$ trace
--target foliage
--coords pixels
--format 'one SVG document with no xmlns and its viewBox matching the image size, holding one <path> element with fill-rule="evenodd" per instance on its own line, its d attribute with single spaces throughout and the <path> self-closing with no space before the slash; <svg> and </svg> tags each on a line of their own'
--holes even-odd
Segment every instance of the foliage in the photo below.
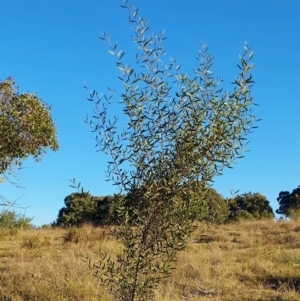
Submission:
<svg viewBox="0 0 300 301">
<path fill-rule="evenodd" d="M 68 226 L 66 227 L 75 226 L 80 226 L 86 223 L 89 223 L 97 226 L 102 225 L 109 225 L 117 223 L 117 217 L 115 207 L 115 203 L 116 197 L 110 196 L 100 197 L 95 197 L 90 194 L 82 191 L 77 193 L 73 193 L 67 196 L 64 200 L 65 206 L 59 210 L 58 216 L 56 220 L 52 225 L 55 226 Z"/>
<path fill-rule="evenodd" d="M 300 184 L 298 187 L 294 189 L 291 193 L 287 191 L 281 191 L 278 196 L 277 200 L 279 204 L 279 208 L 276 211 L 276 213 L 286 215 L 284 216 L 291 217 L 295 217 L 299 216 L 300 208 Z"/>
<path fill-rule="evenodd" d="M 114 195 L 112 196 L 98 197 L 98 201 L 96 205 L 95 213 L 94 218 L 94 225 L 102 226 L 105 225 L 116 225 L 118 224 L 117 203 L 119 200 L 124 198 L 124 196 L 122 195 Z"/>
<path fill-rule="evenodd" d="M 220 79 L 213 77 L 211 70 L 213 59 L 209 54 L 206 46 L 202 46 L 197 58 L 199 64 L 192 76 L 180 73 L 180 67 L 173 58 L 168 65 L 164 65 L 162 61 L 165 51 L 162 43 L 165 39 L 162 34 L 150 34 L 147 21 L 138 16 L 138 9 L 124 0 L 122 6 L 129 11 L 129 20 L 133 30 L 132 41 L 137 45 L 138 51 L 135 57 L 135 68 L 123 62 L 124 52 L 110 41 L 110 36 L 104 35 L 100 38 L 108 43 L 110 53 L 115 56 L 124 90 L 119 101 L 123 107 L 122 126 L 127 118 L 127 125 L 121 130 L 118 126 L 118 118 L 109 116 L 108 109 L 112 103 L 114 89 L 109 89 L 108 95 L 103 96 L 94 91 L 90 93 L 89 100 L 95 104 L 93 118 L 87 121 L 95 135 L 97 149 L 109 155 L 111 159 L 108 163 L 107 175 L 123 194 L 137 193 L 133 203 L 124 198 L 119 198 L 117 208 L 120 225 L 112 234 L 122 243 L 123 249 L 115 261 L 106 256 L 93 266 L 95 274 L 103 285 L 113 294 L 116 300 L 128 301 L 139 300 L 151 300 L 155 289 L 163 277 L 168 277 L 179 252 L 184 249 L 194 227 L 193 221 L 197 216 L 198 209 L 203 205 L 207 183 L 214 177 L 221 174 L 224 167 L 230 167 L 236 158 L 240 158 L 247 141 L 246 137 L 250 132 L 256 119 L 252 114 L 252 97 L 250 93 L 253 81 L 249 71 L 254 67 L 250 62 L 253 54 L 246 43 L 240 59 L 240 75 L 234 80 L 232 92 L 224 92 L 220 86 Z M 134 219 L 129 218 L 133 212 Z"/>
<path fill-rule="evenodd" d="M 15 168 L 19 168 L 24 160 L 31 156 L 37 161 L 41 160 L 46 148 L 49 148 L 55 151 L 59 148 L 56 135 L 56 130 L 50 115 L 50 107 L 35 95 L 27 93 L 18 93 L 19 88 L 16 85 L 13 79 L 10 77 L 0 82 L 0 171 L 0 175 L 15 174 Z"/>
<path fill-rule="evenodd" d="M 86 223 L 89 223 L 96 226 L 101 226 L 116 225 L 120 224 L 117 210 L 118 206 L 118 202 L 122 201 L 123 205 L 128 209 L 128 223 L 134 225 L 137 218 L 135 210 L 136 205 L 143 194 L 143 189 L 132 189 L 126 196 L 122 195 L 108 196 L 93 196 L 85 192 L 73 193 L 67 196 L 64 201 L 65 207 L 60 209 L 56 220 L 51 226 L 80 226 Z M 212 188 L 208 187 L 203 198 L 200 202 L 201 206 L 197 210 L 196 215 L 196 219 L 200 221 L 204 220 L 211 223 L 220 224 L 224 222 L 228 215 L 228 206 L 226 200 Z M 194 191 L 190 191 L 189 194 L 194 194 Z"/>
<path fill-rule="evenodd" d="M 17 211 L 11 210 L 2 210 L 0 213 L 0 228 L 3 229 L 11 229 L 15 228 L 22 229 L 27 229 L 32 228 L 31 222 L 33 218 L 26 217 L 25 215 L 15 212 Z"/>
<path fill-rule="evenodd" d="M 300 218 L 300 210 L 298 209 L 289 209 L 288 212 L 288 217 L 293 220 L 298 220 L 299 222 Z"/>
<path fill-rule="evenodd" d="M 210 223 L 218 224 L 222 224 L 228 217 L 229 212 L 228 207 L 227 201 L 214 189 L 210 187 L 208 187 L 203 197 L 203 203 L 202 207 L 200 207 L 196 217 L 198 221 L 203 221 L 203 220 Z"/>
<path fill-rule="evenodd" d="M 59 226 L 77 226 L 82 224 L 86 222 L 91 222 L 95 211 L 95 200 L 90 194 L 85 192 L 79 193 L 73 193 L 64 198 L 65 207 L 61 208 L 59 211 L 58 217 L 55 224 Z"/>
<path fill-rule="evenodd" d="M 228 221 L 247 220 L 252 220 L 269 219 L 274 218 L 274 214 L 269 202 L 266 197 L 258 193 L 254 193 L 248 192 L 250 193 L 245 193 L 241 195 L 238 195 L 234 198 L 229 201 L 229 212 Z"/>
<path fill-rule="evenodd" d="M 200 195 L 196 195 L 199 190 L 199 187 L 194 187 L 199 185 L 195 181 L 195 186 L 191 185 L 188 193 L 188 197 L 192 196 L 192 198 L 199 199 L 199 203 L 196 210 L 194 218 L 200 221 L 205 221 L 211 223 L 219 224 L 223 223 L 228 216 L 228 208 L 227 201 L 214 189 L 210 187 L 206 188 L 204 194 L 202 190 L 200 185 Z M 125 202 L 122 204 L 127 207 L 128 213 L 128 223 L 134 224 L 138 217 L 135 209 L 141 198 L 145 192 L 145 188 L 143 186 L 139 189 L 134 187 L 125 197 Z M 185 194 L 182 198 L 176 197 L 178 202 L 187 202 Z M 147 208 L 147 204 L 144 203 L 139 205 Z"/>
</svg>

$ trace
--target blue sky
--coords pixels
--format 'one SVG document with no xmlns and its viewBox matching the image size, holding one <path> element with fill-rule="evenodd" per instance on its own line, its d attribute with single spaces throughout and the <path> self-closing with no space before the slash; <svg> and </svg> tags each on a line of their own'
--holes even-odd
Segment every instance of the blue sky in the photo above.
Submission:
<svg viewBox="0 0 300 301">
<path fill-rule="evenodd" d="M 25 194 L 18 202 L 30 207 L 22 212 L 34 217 L 34 224 L 39 225 L 52 222 L 56 217 L 65 197 L 74 191 L 69 185 L 69 180 L 74 178 L 94 195 L 106 195 L 115 192 L 111 182 L 105 182 L 106 157 L 100 153 L 96 153 L 89 129 L 83 121 L 84 116 L 92 113 L 93 106 L 86 100 L 88 96 L 85 85 L 100 92 L 105 92 L 107 87 L 119 87 L 118 74 L 113 57 L 108 54 L 106 45 L 98 38 L 104 31 L 111 34 L 113 41 L 118 41 L 120 48 L 131 53 L 135 50 L 130 42 L 130 31 L 127 25 L 127 12 L 120 8 L 120 0 L 99 1 L 91 0 L 11 0 L 2 3 L 0 13 L 0 56 L 1 60 L 0 79 L 13 76 L 23 92 L 37 92 L 39 97 L 52 106 L 52 116 L 57 126 L 60 148 L 57 153 L 48 152 L 39 165 L 30 159 L 24 162 L 23 169 L 18 173 Z M 278 207 L 276 199 L 280 190 L 290 191 L 300 185 L 299 131 L 300 91 L 299 81 L 300 59 L 300 2 L 296 0 L 200 0 L 155 0 L 149 1 L 135 0 L 134 4 L 140 8 L 140 16 L 150 20 L 151 31 L 158 32 L 165 29 L 167 56 L 176 57 L 185 72 L 191 72 L 196 65 L 195 57 L 199 49 L 199 42 L 207 42 L 211 54 L 215 57 L 213 71 L 225 81 L 224 87 L 230 89 L 230 84 L 239 71 L 235 64 L 246 40 L 255 52 L 253 76 L 256 81 L 253 91 L 254 101 L 259 105 L 254 112 L 262 119 L 257 130 L 250 135 L 249 151 L 231 170 L 225 170 L 223 176 L 215 178 L 214 188 L 225 197 L 229 197 L 231 189 L 246 192 L 258 192 L 266 196 L 275 211 Z M 5 181 L 0 186 L 0 194 L 12 200 L 23 194 Z"/>
</svg>

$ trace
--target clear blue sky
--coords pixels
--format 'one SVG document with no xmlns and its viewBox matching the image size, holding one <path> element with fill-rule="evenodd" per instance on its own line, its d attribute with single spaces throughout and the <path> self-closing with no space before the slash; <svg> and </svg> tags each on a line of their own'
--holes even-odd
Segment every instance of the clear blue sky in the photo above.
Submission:
<svg viewBox="0 0 300 301">
<path fill-rule="evenodd" d="M 23 92 L 37 92 L 40 97 L 53 107 L 52 115 L 57 127 L 60 148 L 57 153 L 48 152 L 40 164 L 27 160 L 18 174 L 26 194 L 18 201 L 30 207 L 24 212 L 29 216 L 34 216 L 34 224 L 39 225 L 52 222 L 56 217 L 65 197 L 74 191 L 69 186 L 69 180 L 75 178 L 94 195 L 105 195 L 114 193 L 113 184 L 105 181 L 106 157 L 100 153 L 96 153 L 89 129 L 83 121 L 83 116 L 92 113 L 92 106 L 87 100 L 86 84 L 92 89 L 105 92 L 107 87 L 120 86 L 114 59 L 108 54 L 106 45 L 97 38 L 104 32 L 111 33 L 113 41 L 118 41 L 121 49 L 132 49 L 126 11 L 120 8 L 120 0 L 12 0 L 1 3 L 0 18 L 0 56 L 1 60 L 0 79 L 13 76 Z M 140 7 L 140 15 L 150 20 L 151 31 L 158 32 L 165 29 L 167 55 L 176 58 L 186 72 L 191 72 L 195 66 L 199 43 L 203 41 L 209 45 L 210 52 L 215 58 L 213 72 L 225 80 L 225 87 L 230 88 L 230 83 L 238 73 L 236 65 L 245 41 L 249 42 L 255 53 L 253 75 L 257 83 L 253 91 L 254 99 L 257 104 L 256 113 L 262 119 L 257 130 L 250 137 L 249 152 L 230 170 L 225 170 L 223 176 L 215 178 L 214 188 L 225 197 L 229 197 L 231 189 L 247 192 L 258 192 L 266 196 L 274 210 L 278 208 L 276 199 L 280 190 L 290 191 L 300 185 L 300 143 L 299 136 L 300 88 L 299 83 L 300 57 L 300 2 L 296 0 L 200 0 L 155 0 L 149 1 L 135 0 L 135 5 Z M 21 193 L 6 182 L 0 185 L 0 194 L 12 199 L 19 197 Z"/>
</svg>

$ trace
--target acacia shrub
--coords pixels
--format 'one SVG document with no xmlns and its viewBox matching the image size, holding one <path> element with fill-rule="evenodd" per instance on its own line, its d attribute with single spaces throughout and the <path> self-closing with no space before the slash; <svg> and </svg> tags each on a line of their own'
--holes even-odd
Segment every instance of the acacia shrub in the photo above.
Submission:
<svg viewBox="0 0 300 301">
<path fill-rule="evenodd" d="M 120 71 L 120 78 L 124 89 L 117 101 L 122 107 L 122 122 L 115 116 L 110 116 L 109 111 L 113 102 L 114 89 L 109 88 L 107 94 L 90 91 L 88 100 L 94 103 L 93 117 L 85 119 L 95 136 L 97 150 L 103 152 L 109 156 L 107 172 L 108 178 L 118 188 L 118 192 L 126 195 L 135 190 L 139 193 L 138 198 L 133 198 L 135 204 L 129 207 L 127 198 L 120 198 L 117 204 L 119 227 L 115 227 L 112 233 L 123 246 L 122 251 L 117 257 L 115 261 L 105 254 L 92 267 L 94 273 L 117 301 L 148 301 L 154 299 L 154 290 L 163 278 L 168 277 L 179 252 L 184 249 L 195 226 L 193 222 L 197 217 L 197 211 L 205 201 L 205 191 L 215 176 L 220 175 L 225 167 L 230 167 L 236 158 L 240 158 L 247 141 L 246 136 L 250 133 L 257 118 L 252 113 L 252 86 L 254 82 L 249 72 L 254 67 L 251 62 L 253 53 L 247 43 L 240 57 L 239 74 L 234 80 L 232 91 L 224 91 L 220 86 L 221 80 L 213 75 L 211 70 L 213 59 L 208 53 L 208 49 L 204 44 L 197 55 L 198 65 L 191 76 L 181 72 L 180 67 L 173 57 L 167 64 L 162 63 L 165 52 L 163 33 L 151 34 L 147 21 L 139 16 L 139 9 L 127 1 L 123 0 L 122 5 L 129 13 L 129 22 L 133 31 L 131 39 L 136 45 L 138 50 L 132 63 L 124 61 L 124 51 L 118 49 L 117 43 L 112 43 L 109 35 L 103 34 L 100 38 L 108 43 L 109 53 L 115 56 L 117 67 Z"/>
</svg>

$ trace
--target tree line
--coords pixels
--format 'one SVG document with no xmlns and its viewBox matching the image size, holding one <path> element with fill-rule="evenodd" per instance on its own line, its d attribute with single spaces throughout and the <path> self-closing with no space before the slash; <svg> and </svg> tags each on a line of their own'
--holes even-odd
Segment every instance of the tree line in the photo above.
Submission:
<svg viewBox="0 0 300 301">
<path fill-rule="evenodd" d="M 214 188 L 208 188 L 201 206 L 198 211 L 197 220 L 217 224 L 225 223 L 244 220 L 274 219 L 274 212 L 269 202 L 265 196 L 257 192 L 252 194 L 252 192 L 241 194 L 229 199 L 223 198 Z M 117 203 L 120 198 L 127 199 L 127 203 L 133 202 L 132 197 L 123 195 L 103 196 L 92 196 L 89 192 L 82 192 L 72 193 L 64 198 L 64 202 L 65 206 L 60 209 L 57 217 L 51 226 L 69 227 L 76 226 L 80 226 L 86 223 L 89 223 L 95 226 L 102 226 L 115 225 L 119 223 L 118 218 Z M 275 212 L 287 218 L 300 220 L 300 185 L 291 192 L 287 191 L 281 191 L 277 199 L 279 207 Z M 7 209 L 0 212 L 0 228 L 28 228 L 32 227 L 31 221 L 34 219 L 18 213 L 16 211 Z"/>
<path fill-rule="evenodd" d="M 57 219 L 53 222 L 52 226 L 62 226 L 66 227 L 73 226 L 79 226 L 85 223 L 90 223 L 96 226 L 116 225 L 119 224 L 117 208 L 121 199 L 129 207 L 134 208 L 139 192 L 133 191 L 124 196 L 120 194 L 112 196 L 93 196 L 89 193 L 84 191 L 70 194 L 64 198 L 64 207 L 59 210 Z M 219 224 L 243 220 L 251 220 L 272 219 L 275 217 L 274 212 L 269 202 L 265 196 L 257 192 L 255 193 L 250 192 L 237 195 L 229 199 L 223 198 L 214 188 L 207 188 L 204 197 L 199 195 L 199 206 L 196 218 L 199 221 L 204 221 L 212 223 Z M 296 218 L 300 217 L 300 186 L 291 192 L 285 191 L 280 192 L 277 200 L 280 206 L 275 212 L 289 218 Z M 134 210 L 132 210 L 130 216 L 134 222 Z"/>
</svg>

